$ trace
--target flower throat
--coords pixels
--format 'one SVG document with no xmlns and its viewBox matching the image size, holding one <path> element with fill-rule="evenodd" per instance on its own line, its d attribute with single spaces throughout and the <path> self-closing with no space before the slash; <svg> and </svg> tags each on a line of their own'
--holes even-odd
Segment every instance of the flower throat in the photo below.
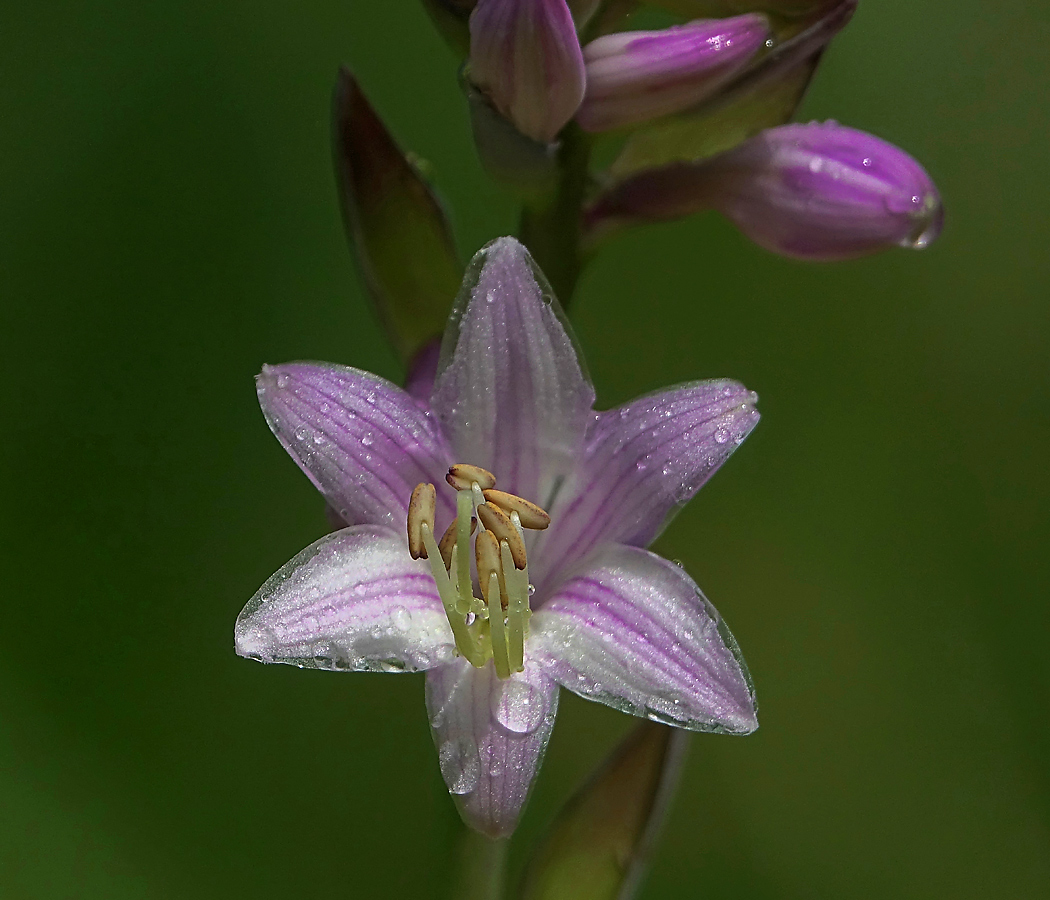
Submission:
<svg viewBox="0 0 1050 900">
<path fill-rule="evenodd" d="M 477 466 L 462 464 L 451 466 L 445 479 L 457 493 L 457 515 L 438 542 L 433 534 L 437 492 L 433 484 L 419 483 L 411 494 L 407 523 L 409 550 L 414 559 L 427 558 L 446 614 L 454 635 L 457 651 L 475 667 L 482 668 L 491 657 L 497 676 L 503 680 L 524 669 L 524 642 L 528 632 L 530 590 L 524 529 L 543 530 L 551 523 L 546 511 L 523 498 L 495 489 L 496 480 L 492 473 Z M 470 541 L 480 520 L 482 528 L 475 541 L 474 554 L 481 599 L 475 596 L 471 578 Z"/>
</svg>

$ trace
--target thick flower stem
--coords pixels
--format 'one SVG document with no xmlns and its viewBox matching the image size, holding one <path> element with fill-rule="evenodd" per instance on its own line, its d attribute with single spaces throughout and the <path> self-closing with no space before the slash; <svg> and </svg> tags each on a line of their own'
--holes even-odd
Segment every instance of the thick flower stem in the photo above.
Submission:
<svg viewBox="0 0 1050 900">
<path fill-rule="evenodd" d="M 453 900 L 502 900 L 504 888 L 506 859 L 509 839 L 494 840 L 464 826 L 458 842 L 457 853 L 458 870 L 452 896 Z"/>
<path fill-rule="evenodd" d="M 525 205 L 522 210 L 519 230 L 521 239 L 547 277 L 563 307 L 569 306 L 584 261 L 581 249 L 581 212 L 586 193 L 590 152 L 590 138 L 571 122 L 562 133 L 558 159 L 559 174 L 557 187 L 548 199 Z"/>
</svg>

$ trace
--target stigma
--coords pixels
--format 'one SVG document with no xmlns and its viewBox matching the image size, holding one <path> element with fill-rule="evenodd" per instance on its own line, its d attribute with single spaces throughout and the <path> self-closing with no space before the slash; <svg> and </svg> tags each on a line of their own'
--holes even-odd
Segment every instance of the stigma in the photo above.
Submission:
<svg viewBox="0 0 1050 900">
<path fill-rule="evenodd" d="M 436 487 L 425 482 L 416 486 L 410 498 L 407 524 L 409 551 L 414 559 L 427 559 L 454 637 L 458 654 L 480 669 L 491 659 L 499 679 L 524 670 L 524 644 L 528 634 L 530 588 L 525 537 L 525 529 L 542 530 L 551 523 L 546 511 L 526 499 L 496 489 L 496 476 L 481 467 L 460 463 L 450 468 L 445 480 L 457 493 L 456 516 L 439 541 L 435 536 Z M 472 556 L 480 597 L 475 595 L 471 566 Z M 481 529 L 474 541 L 473 554 L 470 544 L 480 522 Z"/>
</svg>

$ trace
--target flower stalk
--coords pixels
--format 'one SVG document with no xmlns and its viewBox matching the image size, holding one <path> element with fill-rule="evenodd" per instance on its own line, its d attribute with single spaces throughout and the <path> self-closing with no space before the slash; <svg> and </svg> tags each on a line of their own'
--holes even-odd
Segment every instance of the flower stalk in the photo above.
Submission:
<svg viewBox="0 0 1050 900">
<path fill-rule="evenodd" d="M 570 124 L 562 133 L 557 159 L 558 170 L 557 183 L 553 193 L 544 199 L 523 204 L 519 226 L 519 237 L 546 275 L 555 293 L 566 308 L 570 304 L 586 257 L 582 248 L 582 211 L 587 194 L 592 139 L 574 124 Z"/>
</svg>

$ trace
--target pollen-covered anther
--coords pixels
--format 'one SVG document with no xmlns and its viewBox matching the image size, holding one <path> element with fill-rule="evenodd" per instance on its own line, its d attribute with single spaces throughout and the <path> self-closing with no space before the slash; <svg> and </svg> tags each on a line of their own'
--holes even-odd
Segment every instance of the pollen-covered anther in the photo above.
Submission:
<svg viewBox="0 0 1050 900">
<path fill-rule="evenodd" d="M 433 484 L 425 483 L 420 483 L 413 489 L 408 508 L 407 527 L 409 550 L 413 559 L 428 558 L 427 550 L 424 544 L 422 526 L 424 522 L 433 533 L 436 504 L 436 490 Z"/>
<path fill-rule="evenodd" d="M 450 467 L 446 476 L 447 483 L 457 490 L 471 490 L 473 485 L 477 484 L 483 491 L 494 487 L 496 483 L 495 476 L 489 471 L 478 466 L 467 464 L 457 464 Z"/>
<path fill-rule="evenodd" d="M 452 563 L 452 553 L 457 541 L 457 534 L 458 524 L 457 520 L 453 520 L 447 528 L 438 545 L 440 554 L 445 566 L 446 571 L 450 570 Z M 477 519 L 471 516 L 469 534 L 472 536 L 477 526 Z"/>
<path fill-rule="evenodd" d="M 522 527 L 531 530 L 542 530 L 547 528 L 551 521 L 550 517 L 547 512 L 537 505 L 519 496 L 499 490 L 489 489 L 483 489 L 483 496 L 487 502 L 499 508 L 507 514 L 517 513 Z"/>
<path fill-rule="evenodd" d="M 517 529 L 509 516 L 499 507 L 487 502 L 478 506 L 477 511 L 483 527 L 489 532 L 493 534 L 498 542 L 507 544 L 511 554 L 515 568 L 522 570 L 526 565 L 526 548 L 521 532 Z"/>
<path fill-rule="evenodd" d="M 502 596 L 505 592 L 502 586 L 503 578 L 499 541 L 494 533 L 484 529 L 478 536 L 475 542 L 476 563 L 479 583 L 486 602 L 490 602 L 490 586 L 496 586 L 501 595 L 500 602 L 502 607 L 506 606 Z M 492 580 L 492 575 L 496 575 L 496 581 Z"/>
</svg>

